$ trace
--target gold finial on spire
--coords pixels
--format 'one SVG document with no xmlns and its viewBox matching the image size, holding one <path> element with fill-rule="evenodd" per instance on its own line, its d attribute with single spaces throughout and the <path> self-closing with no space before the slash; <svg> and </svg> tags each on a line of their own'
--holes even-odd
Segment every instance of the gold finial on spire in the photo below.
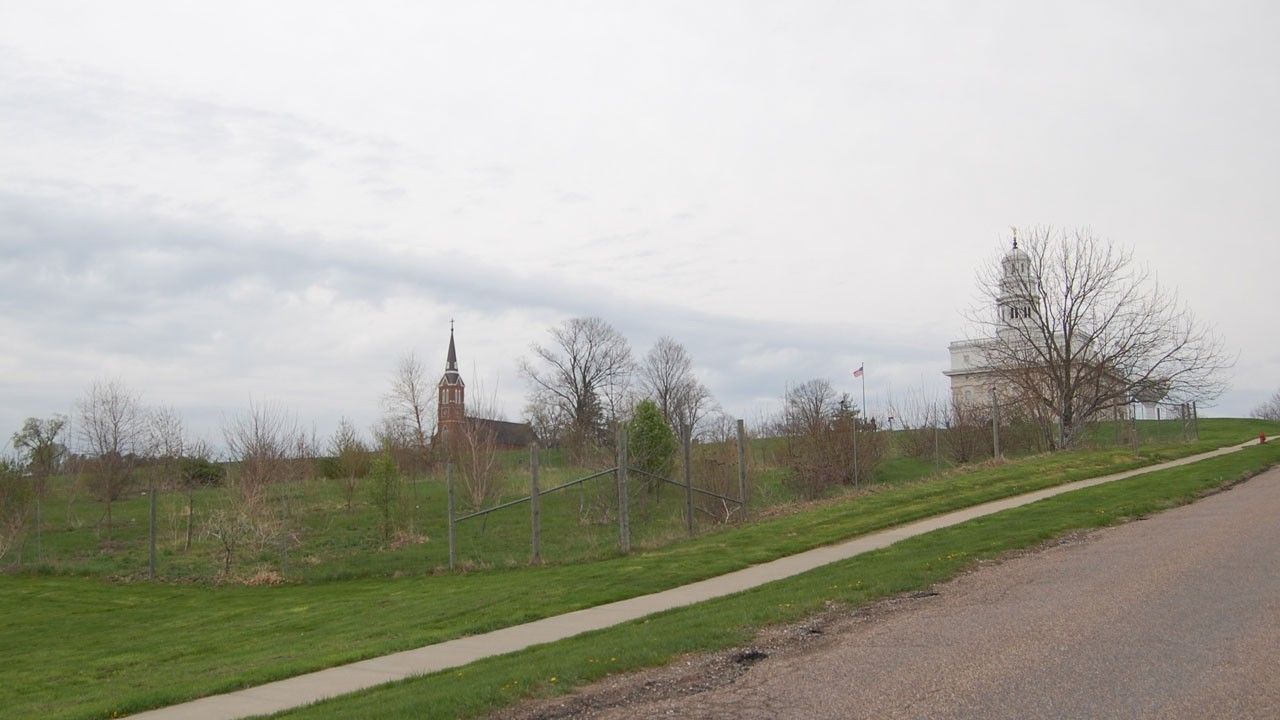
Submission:
<svg viewBox="0 0 1280 720">
<path fill-rule="evenodd" d="M 1018 247 L 1017 230 L 1017 226 L 1009 226 L 1011 227 L 1013 239 L 1012 244 L 1013 249 L 1016 250 Z"/>
</svg>

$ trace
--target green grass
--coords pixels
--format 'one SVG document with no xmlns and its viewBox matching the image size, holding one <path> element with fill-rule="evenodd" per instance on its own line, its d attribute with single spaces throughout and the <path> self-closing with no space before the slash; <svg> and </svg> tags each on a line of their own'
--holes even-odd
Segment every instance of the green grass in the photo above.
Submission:
<svg viewBox="0 0 1280 720">
<path fill-rule="evenodd" d="M 683 654 L 727 648 L 747 643 L 763 626 L 796 620 L 821 611 L 831 602 L 854 606 L 947 580 L 979 560 L 994 558 L 1008 551 L 1034 546 L 1071 531 L 1111 525 L 1184 503 L 1280 462 L 1280 446 L 1273 444 L 1222 457 L 1070 493 L 913 538 L 884 549 L 736 595 L 656 615 L 646 619 L 328 701 L 275 716 L 303 720 L 361 717 L 428 719 L 475 716 L 528 698 L 560 694 L 617 672 L 665 664 Z"/>
<path fill-rule="evenodd" d="M 1094 451 L 1042 456 L 959 471 L 931 480 L 882 486 L 878 492 L 820 502 L 793 514 L 711 532 L 698 537 L 603 561 L 463 574 L 421 575 L 397 579 L 373 578 L 266 587 L 120 583 L 77 577 L 10 576 L 0 580 L 0 706 L 19 716 L 97 717 L 149 708 L 464 635 L 468 635 L 683 584 L 875 530 L 981 502 L 1176 457 L 1225 443 L 1220 437 L 1192 446 L 1150 448 L 1138 457 L 1126 450 Z M 156 668 L 164 668 L 162 682 L 155 681 Z"/>
</svg>

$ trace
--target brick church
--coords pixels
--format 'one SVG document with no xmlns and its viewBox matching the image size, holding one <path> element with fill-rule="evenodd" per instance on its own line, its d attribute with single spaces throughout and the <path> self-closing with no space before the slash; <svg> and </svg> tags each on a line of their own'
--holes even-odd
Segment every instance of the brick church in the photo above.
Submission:
<svg viewBox="0 0 1280 720">
<path fill-rule="evenodd" d="M 466 384 L 459 373 L 453 327 L 451 322 L 449 343 L 445 370 L 438 384 L 438 411 L 436 440 L 447 438 L 451 434 L 459 431 L 466 425 L 492 433 L 499 448 L 526 448 L 537 439 L 530 424 L 466 416 L 465 395 Z"/>
</svg>

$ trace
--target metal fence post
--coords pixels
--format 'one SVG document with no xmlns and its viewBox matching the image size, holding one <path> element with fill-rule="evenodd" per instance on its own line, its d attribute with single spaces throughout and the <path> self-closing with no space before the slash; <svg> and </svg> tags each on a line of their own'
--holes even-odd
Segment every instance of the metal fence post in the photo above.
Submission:
<svg viewBox="0 0 1280 720">
<path fill-rule="evenodd" d="M 935 473 L 940 473 L 940 459 L 939 436 L 940 432 L 938 424 L 935 423 L 933 430 L 934 448 L 934 455 Z"/>
<path fill-rule="evenodd" d="M 1198 441 L 1200 438 L 1198 430 L 1198 407 L 1197 405 L 1198 401 L 1193 401 L 1191 405 L 1192 425 L 1194 439 Z"/>
<path fill-rule="evenodd" d="M 631 543 L 629 523 L 629 504 L 627 474 L 628 456 L 628 441 L 627 430 L 625 426 L 621 426 L 618 431 L 617 468 L 618 503 L 619 523 L 619 543 L 620 551 L 624 554 L 629 554 L 631 547 Z"/>
<path fill-rule="evenodd" d="M 450 569 L 454 569 L 456 564 L 455 539 L 455 497 L 451 463 L 446 463 L 446 474 L 447 495 L 448 547 L 448 564 Z"/>
<path fill-rule="evenodd" d="M 852 432 L 853 440 L 852 454 L 853 466 L 853 483 L 855 487 L 858 486 L 860 478 L 859 459 L 859 419 L 858 414 L 854 414 L 852 418 L 853 428 Z"/>
<path fill-rule="evenodd" d="M 43 558 L 42 543 L 42 506 L 41 495 L 45 486 L 34 483 L 36 489 L 35 496 L 35 517 L 36 533 L 37 563 L 41 563 Z"/>
<path fill-rule="evenodd" d="M 1138 455 L 1140 451 L 1140 440 L 1137 419 L 1137 412 L 1136 407 L 1132 403 L 1130 406 L 1131 412 L 1130 414 L 1133 448 L 1135 455 Z"/>
<path fill-rule="evenodd" d="M 749 489 L 747 479 L 746 456 L 746 442 L 744 421 L 738 418 L 736 424 L 738 447 L 738 475 L 739 495 L 741 502 L 741 516 L 745 521 L 748 517 L 749 497 Z"/>
<path fill-rule="evenodd" d="M 157 504 L 157 486 L 153 479 L 150 487 L 149 498 L 149 578 L 154 580 L 156 576 L 157 565 L 156 542 Z"/>
<path fill-rule="evenodd" d="M 531 560 L 532 564 L 541 564 L 540 499 L 539 472 L 539 447 L 535 441 L 530 447 L 531 481 L 531 493 L 530 500 L 531 504 L 532 546 Z"/>
<path fill-rule="evenodd" d="M 686 520 L 687 533 L 691 538 L 694 534 L 694 516 L 693 493 L 691 465 L 691 444 L 690 437 L 691 433 L 687 427 L 682 434 L 683 468 L 685 488 Z"/>
<path fill-rule="evenodd" d="M 992 415 L 993 449 L 993 458 L 999 460 L 1002 456 L 1000 443 L 999 424 L 999 407 L 996 389 L 992 386 L 991 391 Z"/>
</svg>

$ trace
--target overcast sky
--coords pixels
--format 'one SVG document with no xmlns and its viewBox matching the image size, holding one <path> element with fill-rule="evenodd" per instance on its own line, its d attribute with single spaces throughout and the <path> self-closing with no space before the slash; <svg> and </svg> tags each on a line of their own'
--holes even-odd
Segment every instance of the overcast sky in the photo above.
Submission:
<svg viewBox="0 0 1280 720">
<path fill-rule="evenodd" d="M 687 344 L 705 381 L 728 412 L 749 418 L 778 399 L 786 383 L 822 376 L 854 392 L 850 369 L 865 361 L 872 411 L 887 391 L 944 387 L 948 341 L 966 336 L 962 311 L 976 300 L 975 271 L 999 251 L 1011 225 L 1082 226 L 1127 244 L 1219 332 L 1239 359 L 1215 414 L 1242 415 L 1280 384 L 1280 333 L 1275 332 L 1280 264 L 1280 6 L 1275 3 L 897 3 L 817 2 L 67 3 L 0 1 L 0 432 L 5 438 L 26 416 L 69 412 L 94 378 L 119 377 L 151 403 L 176 405 L 197 432 L 216 440 L 219 418 L 261 400 L 285 405 L 326 434 L 343 414 L 366 427 L 375 420 L 396 359 L 410 349 L 442 369 L 450 319 L 455 317 L 463 375 L 519 418 L 526 390 L 516 363 L 551 325 L 574 315 L 601 315 L 626 335 L 638 355 L 663 333 Z"/>
</svg>

